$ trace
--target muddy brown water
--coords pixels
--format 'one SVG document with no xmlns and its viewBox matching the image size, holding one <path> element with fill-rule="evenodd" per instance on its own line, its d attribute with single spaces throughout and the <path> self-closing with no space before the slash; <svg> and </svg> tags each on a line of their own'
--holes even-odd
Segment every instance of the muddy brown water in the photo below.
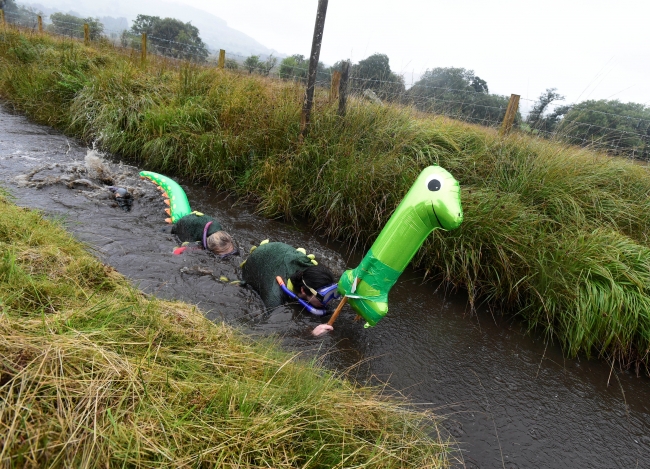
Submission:
<svg viewBox="0 0 650 469">
<path fill-rule="evenodd" d="M 483 311 L 469 315 L 464 294 L 450 294 L 430 283 L 422 284 L 419 273 L 406 270 L 390 293 L 390 314 L 374 328 L 366 329 L 353 321 L 354 314 L 347 308 L 336 322 L 334 332 L 322 338 L 312 338 L 308 332 L 322 321 L 290 305 L 267 312 L 254 292 L 217 280 L 221 275 L 237 280 L 241 258 L 221 261 L 200 252 L 171 256 L 176 239 L 165 231 L 162 197 L 150 184 L 137 178 L 138 169 L 113 158 L 104 164 L 117 184 L 128 187 L 137 195 L 130 213 L 116 207 L 96 175 L 84 172 L 89 150 L 59 133 L 0 108 L 0 184 L 14 196 L 17 204 L 43 210 L 48 217 L 61 219 L 77 238 L 89 244 L 101 259 L 131 279 L 140 288 L 159 297 L 179 299 L 197 304 L 209 319 L 227 322 L 253 335 L 279 334 L 285 347 L 309 357 L 319 355 L 326 367 L 344 371 L 361 382 L 379 380 L 408 397 L 412 402 L 446 417 L 444 426 L 454 440 L 459 467 L 478 468 L 650 468 L 650 380 L 612 369 L 604 360 L 565 359 L 557 346 L 525 333 L 520 323 Z M 216 216 L 245 250 L 267 238 L 301 246 L 338 272 L 356 265 L 363 254 L 319 238 L 301 226 L 260 218 L 246 205 L 200 185 L 183 183 L 193 208 Z M 89 187 L 84 180 L 100 186 Z"/>
</svg>

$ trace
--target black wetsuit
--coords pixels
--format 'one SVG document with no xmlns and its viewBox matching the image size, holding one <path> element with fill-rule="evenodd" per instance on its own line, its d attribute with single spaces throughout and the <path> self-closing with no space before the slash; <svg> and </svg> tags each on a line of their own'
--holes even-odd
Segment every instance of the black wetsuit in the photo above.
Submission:
<svg viewBox="0 0 650 469">
<path fill-rule="evenodd" d="M 202 242 L 203 238 L 203 231 L 207 222 L 212 222 L 206 233 L 206 238 L 215 232 L 223 230 L 220 224 L 216 219 L 209 216 L 201 214 L 191 213 L 178 220 L 172 227 L 171 233 L 176 235 L 181 242 L 193 242 L 198 241 Z"/>
</svg>

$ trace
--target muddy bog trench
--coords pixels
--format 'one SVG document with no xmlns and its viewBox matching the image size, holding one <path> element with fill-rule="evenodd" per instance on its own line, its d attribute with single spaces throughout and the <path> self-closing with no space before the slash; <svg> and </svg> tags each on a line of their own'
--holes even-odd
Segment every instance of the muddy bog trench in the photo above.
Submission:
<svg viewBox="0 0 650 469">
<path fill-rule="evenodd" d="M 180 180 L 193 208 L 216 217 L 244 250 L 241 257 L 219 260 L 198 250 L 174 257 L 170 251 L 179 244 L 166 226 L 163 199 L 152 183 L 138 179 L 139 168 L 90 149 L 49 128 L 31 123 L 25 118 L 0 107 L 0 185 L 12 195 L 15 204 L 42 210 L 48 218 L 61 220 L 78 239 L 88 244 L 100 259 L 129 278 L 139 289 L 162 298 L 183 300 L 197 305 L 209 319 L 227 322 L 250 335 L 280 335 L 283 347 L 310 357 L 318 355 L 326 367 L 342 371 L 358 381 L 387 383 L 387 389 L 406 395 L 412 403 L 445 417 L 443 427 L 455 441 L 457 468 L 650 468 L 650 379 L 617 370 L 604 360 L 566 359 L 556 343 L 546 344 L 542 338 L 525 333 L 524 325 L 484 309 L 470 314 L 466 294 L 447 292 L 433 283 L 422 283 L 422 275 L 407 269 L 390 292 L 390 313 L 374 328 L 364 329 L 347 307 L 338 319 L 332 333 L 315 339 L 309 333 L 321 320 L 290 304 L 268 312 L 254 292 L 229 282 L 240 278 L 239 264 L 252 246 L 267 238 L 304 248 L 337 273 L 357 265 L 364 253 L 313 235 L 306 227 L 263 218 L 254 213 L 254 208 L 207 187 Z M 110 185 L 128 188 L 134 197 L 130 212 L 118 206 L 106 187 Z"/>
</svg>

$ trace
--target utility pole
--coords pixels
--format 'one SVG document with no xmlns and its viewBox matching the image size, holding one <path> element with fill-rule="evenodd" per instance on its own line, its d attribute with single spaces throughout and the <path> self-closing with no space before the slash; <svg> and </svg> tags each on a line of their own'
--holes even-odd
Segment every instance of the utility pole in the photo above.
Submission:
<svg viewBox="0 0 650 469">
<path fill-rule="evenodd" d="M 310 120 L 310 115 L 313 99 L 316 78 L 325 20 L 328 3 L 328 0 L 319 0 L 313 38 L 309 66 L 307 87 L 305 93 L 304 102 L 301 117 L 301 128 L 300 139 L 302 140 L 307 133 Z"/>
</svg>

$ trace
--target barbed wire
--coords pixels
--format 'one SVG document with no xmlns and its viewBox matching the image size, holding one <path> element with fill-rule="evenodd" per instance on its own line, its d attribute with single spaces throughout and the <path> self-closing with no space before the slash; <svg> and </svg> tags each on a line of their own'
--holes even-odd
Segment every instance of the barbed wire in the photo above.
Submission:
<svg viewBox="0 0 650 469">
<path fill-rule="evenodd" d="M 192 48 L 199 50 L 205 50 L 200 47 L 195 45 L 194 45 L 186 43 L 182 43 L 174 41 L 167 39 L 161 38 L 154 36 L 147 35 L 147 39 L 157 40 L 159 41 L 163 41 L 167 43 L 180 45 L 187 48 L 187 47 Z"/>
<path fill-rule="evenodd" d="M 611 149 L 618 154 L 622 153 L 643 154 L 647 152 L 648 141 L 646 138 L 642 139 L 642 145 L 636 145 L 632 146 L 626 145 L 621 145 L 622 141 L 622 135 L 616 136 L 609 133 L 609 140 L 606 135 L 589 135 L 583 136 L 557 131 L 551 131 L 543 129 L 535 128 L 528 134 L 533 135 L 539 135 L 544 134 L 547 139 L 565 141 L 571 144 L 604 150 Z M 612 141 L 616 141 L 615 145 Z"/>
<path fill-rule="evenodd" d="M 368 89 L 376 93 L 380 100 L 411 106 L 421 112 L 442 115 L 450 118 L 490 127 L 499 127 L 505 114 L 508 97 L 470 89 L 459 89 L 416 82 L 407 90 L 404 80 L 358 77 L 352 72 L 348 80 L 348 93 L 352 96 L 363 96 Z M 209 66 L 217 66 L 219 50 L 226 52 L 226 64 L 236 63 L 236 68 L 250 73 L 255 72 L 272 79 L 289 80 L 305 84 L 308 76 L 308 60 L 297 64 L 277 63 L 277 58 L 270 54 L 266 60 L 259 60 L 260 55 L 244 55 L 195 44 L 181 42 L 155 36 L 147 35 L 148 53 L 175 60 L 189 60 Z M 562 120 L 557 123 L 560 127 L 550 130 L 533 126 L 528 132 L 545 138 L 565 141 L 583 146 L 606 148 L 615 152 L 627 151 L 634 154 L 648 151 L 650 125 L 645 130 L 646 134 L 634 130 L 616 128 L 572 119 Z M 42 24 L 47 32 L 77 39 L 85 38 L 82 21 L 89 19 L 80 18 L 78 23 L 58 19 L 52 20 L 51 15 L 41 15 Z M 138 41 L 142 36 L 127 29 L 118 30 L 101 27 L 91 40 L 106 39 L 117 45 L 136 50 L 140 48 Z M 39 14 L 24 10 L 17 14 L 5 12 L 6 22 L 35 29 Z M 643 129 L 642 123 L 650 123 L 650 118 L 625 115 L 585 108 L 576 110 L 581 113 L 595 113 L 636 123 L 636 129 Z M 316 86 L 326 88 L 330 86 L 333 73 L 333 68 L 317 70 Z M 552 108 L 568 106 L 566 117 L 577 104 L 549 103 Z M 485 100 L 505 100 L 503 105 L 481 102 Z M 526 98 L 520 98 L 523 102 L 538 103 Z M 257 61 L 246 62 L 255 56 Z"/>
<path fill-rule="evenodd" d="M 642 134 L 621 129 L 617 129 L 606 127 L 600 126 L 596 124 L 577 121 L 570 121 L 564 125 L 573 126 L 588 126 L 591 128 L 593 128 L 615 132 L 623 134 L 634 135 L 639 137 L 643 139 L 648 137 L 646 134 Z"/>
<path fill-rule="evenodd" d="M 536 135 L 545 134 L 547 140 L 552 140 L 567 141 L 567 143 L 584 147 L 598 149 L 602 151 L 604 149 L 609 148 L 613 149 L 615 154 L 628 153 L 631 151 L 632 155 L 638 153 L 642 153 L 638 147 L 621 147 L 620 143 L 615 145 L 600 139 L 590 139 L 569 134 L 564 134 L 556 132 L 543 130 L 544 129 L 535 129 L 536 134 L 534 133 L 531 135 Z"/>
<path fill-rule="evenodd" d="M 475 111 L 476 107 L 488 110 L 494 110 L 499 116 L 505 112 L 505 107 L 491 106 L 479 103 L 448 99 L 444 99 L 439 96 L 432 97 L 417 95 L 408 95 L 406 91 L 394 92 L 389 92 L 384 89 L 380 93 L 383 99 L 391 101 L 404 101 L 408 104 L 414 105 L 419 111 L 443 115 L 455 119 L 492 127 L 501 125 L 500 119 L 477 115 Z M 202 54 L 195 54 L 185 49 L 189 45 L 153 36 L 149 38 L 169 44 L 175 44 L 182 47 L 166 47 L 159 44 L 154 45 L 155 49 L 172 52 L 166 55 L 163 51 L 163 56 L 172 58 L 176 55 L 193 56 L 200 60 L 206 59 Z M 267 76 L 304 82 L 306 78 L 307 69 L 303 64 L 294 66 L 282 66 L 283 73 L 269 71 Z M 376 85 L 395 84 L 402 85 L 402 83 L 393 81 L 384 82 L 374 79 L 360 79 L 355 77 L 351 79 L 353 85 L 350 90 L 350 94 L 362 95 L 367 88 L 359 86 L 354 86 L 354 83 L 378 84 Z M 57 32 L 64 32 L 71 36 L 83 36 L 78 23 L 59 21 L 59 25 L 56 29 Z M 120 31 L 105 29 L 105 33 L 125 34 L 131 39 L 138 39 L 140 36 L 127 30 Z M 245 69 L 266 71 L 262 61 L 259 65 L 244 66 Z M 317 80 L 315 85 L 326 87 L 331 83 L 325 80 Z M 445 91 L 466 91 L 440 87 L 428 87 Z M 320 70 L 317 74 L 331 77 L 331 72 Z M 61 24 L 73 25 L 75 29 L 62 28 Z M 231 57 L 235 55 L 243 60 L 245 56 L 237 54 L 227 54 Z M 291 75 L 291 72 L 299 71 L 301 75 Z M 459 111 L 464 107 L 469 108 L 464 113 Z M 480 95 L 476 91 L 473 95 Z"/>
<path fill-rule="evenodd" d="M 650 118 L 645 118 L 636 116 L 632 116 L 607 112 L 593 109 L 585 108 L 581 108 L 580 111 L 583 112 L 588 112 L 606 115 L 621 118 L 629 119 L 638 120 L 650 123 Z M 582 103 L 560 103 L 552 102 L 547 105 L 554 108 L 566 106 L 571 107 L 577 106 Z M 520 101 L 527 101 L 532 103 L 536 103 L 537 101 L 525 98 L 520 98 Z"/>
<path fill-rule="evenodd" d="M 19 24 L 24 19 L 22 15 L 16 15 L 12 13 L 8 13 L 6 12 L 4 13 L 5 17 L 5 21 L 9 21 L 12 17 L 16 19 Z M 38 15 L 35 15 L 32 21 L 34 21 L 33 26 L 34 27 L 38 26 L 37 20 L 38 22 Z"/>
<path fill-rule="evenodd" d="M 623 115 L 611 113 L 603 111 L 596 110 L 585 108 L 587 109 L 580 109 L 580 112 L 588 112 L 606 115 L 622 118 L 639 120 L 642 121 L 650 123 L 650 118 L 642 118 L 640 117 Z M 574 106 L 578 104 L 576 104 L 571 104 L 571 106 Z"/>
<path fill-rule="evenodd" d="M 444 92 L 463 93 L 484 96 L 501 96 L 471 89 L 461 89 L 446 87 L 434 86 L 417 82 L 411 86 L 423 89 L 440 90 Z M 386 85 L 392 85 L 405 86 L 404 81 L 399 81 L 383 79 L 358 77 L 353 75 L 349 80 L 361 81 L 367 83 L 372 83 Z M 200 50 L 199 46 L 175 41 L 150 35 L 151 39 L 179 45 Z M 634 116 L 630 116 L 608 113 L 604 111 L 588 110 L 584 111 L 598 113 L 631 119 L 635 119 L 650 122 L 650 119 L 642 118 Z M 120 31 L 105 29 L 103 30 L 121 34 L 125 31 L 134 36 L 138 35 L 127 30 Z M 57 23 L 67 24 L 79 26 L 79 23 L 67 22 L 57 19 Z M 23 9 L 23 13 L 37 17 L 38 14 Z M 247 58 L 242 55 L 229 53 L 230 56 L 235 55 L 243 59 Z M 319 71 L 319 73 L 327 73 L 331 75 L 331 70 Z M 529 101 L 534 103 L 535 101 L 524 98 L 519 98 L 523 101 Z M 41 15 L 44 20 L 52 15 Z M 17 16 L 10 13 L 4 13 L 8 16 Z M 304 70 L 300 67 L 290 67 L 296 69 Z M 551 103 L 550 105 L 559 106 L 560 104 Z M 84 18 L 79 19 L 84 21 Z"/>
</svg>

